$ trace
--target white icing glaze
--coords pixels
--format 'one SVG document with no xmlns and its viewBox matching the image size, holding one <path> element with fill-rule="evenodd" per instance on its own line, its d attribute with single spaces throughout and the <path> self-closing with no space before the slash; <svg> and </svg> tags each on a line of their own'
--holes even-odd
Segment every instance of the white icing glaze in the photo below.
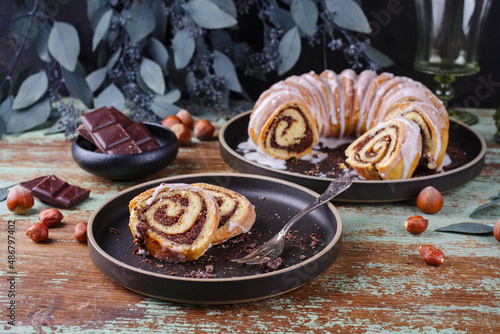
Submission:
<svg viewBox="0 0 500 334">
<path fill-rule="evenodd" d="M 194 188 L 191 185 L 182 183 L 175 184 L 171 184 L 161 183 L 160 185 L 156 187 L 153 193 L 149 199 L 147 201 L 147 205 L 151 205 L 160 192 L 165 189 L 185 189 Z"/>
<path fill-rule="evenodd" d="M 243 225 L 235 223 L 235 222 L 230 221 L 227 230 L 229 233 L 233 231 L 235 228 L 239 227 L 241 229 L 242 233 L 246 233 L 250 231 L 251 228 L 245 228 Z"/>
</svg>

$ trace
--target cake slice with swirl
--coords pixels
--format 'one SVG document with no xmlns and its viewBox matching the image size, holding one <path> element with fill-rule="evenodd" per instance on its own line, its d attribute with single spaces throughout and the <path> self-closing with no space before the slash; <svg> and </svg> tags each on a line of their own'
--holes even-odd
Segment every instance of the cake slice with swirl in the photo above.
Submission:
<svg viewBox="0 0 500 334">
<path fill-rule="evenodd" d="M 217 203 L 218 203 L 220 216 L 219 225 L 216 231 L 212 244 L 217 244 L 227 240 L 243 233 L 247 233 L 254 224 L 256 217 L 255 209 L 249 200 L 241 194 L 226 188 L 214 185 L 203 183 L 194 183 L 193 185 L 203 189 L 213 196 Z"/>
<path fill-rule="evenodd" d="M 381 179 L 386 180 L 399 179 L 403 179 L 411 177 L 419 162 L 422 150 L 422 140 L 420 132 L 420 127 L 414 122 L 402 116 L 397 116 L 381 124 L 365 133 L 353 142 L 345 152 L 347 157 L 346 162 L 350 164 L 357 173 L 362 177 L 366 179 Z"/>
<path fill-rule="evenodd" d="M 187 184 L 162 184 L 160 186 L 146 191 L 133 198 L 129 204 L 130 217 L 129 226 L 134 237 L 134 242 L 139 249 L 147 252 L 152 256 L 160 260 L 170 262 L 183 262 L 197 259 L 203 255 L 211 245 L 219 224 L 219 207 L 214 198 L 206 191 L 199 187 Z"/>
</svg>

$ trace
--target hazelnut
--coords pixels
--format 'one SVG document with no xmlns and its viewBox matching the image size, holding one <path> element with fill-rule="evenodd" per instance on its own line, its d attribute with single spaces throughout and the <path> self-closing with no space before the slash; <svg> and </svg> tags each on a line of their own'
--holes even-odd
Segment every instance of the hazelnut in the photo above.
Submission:
<svg viewBox="0 0 500 334">
<path fill-rule="evenodd" d="M 31 225 L 25 233 L 29 238 L 35 242 L 40 243 L 46 241 L 48 238 L 49 233 L 48 228 L 47 226 L 41 223 L 36 223 L 32 225 Z"/>
<path fill-rule="evenodd" d="M 407 219 L 405 222 L 404 226 L 406 230 L 413 234 L 419 234 L 423 232 L 427 229 L 429 222 L 426 218 L 425 220 L 422 216 L 413 216 Z"/>
<path fill-rule="evenodd" d="M 494 234 L 495 239 L 500 242 L 500 219 L 499 219 L 494 226 L 493 232 Z"/>
<path fill-rule="evenodd" d="M 53 208 L 48 208 L 40 212 L 39 216 L 39 220 L 40 222 L 48 227 L 52 227 L 57 225 L 61 223 L 63 217 L 62 213 L 58 210 Z"/>
<path fill-rule="evenodd" d="M 425 213 L 429 214 L 433 214 L 439 212 L 443 206 L 443 198 L 440 192 L 432 186 L 429 186 L 421 190 L 417 198 L 417 205 L 420 210 Z"/>
<path fill-rule="evenodd" d="M 190 113 L 185 109 L 180 109 L 176 115 L 181 121 L 181 122 L 189 128 L 192 128 L 194 123 L 194 121 Z"/>
<path fill-rule="evenodd" d="M 181 123 L 177 124 L 174 124 L 171 129 L 174 133 L 179 141 L 179 145 L 182 146 L 187 144 L 191 142 L 191 133 L 189 129 L 186 125 L 185 125 Z"/>
<path fill-rule="evenodd" d="M 9 192 L 7 199 L 7 208 L 12 212 L 16 214 L 24 214 L 28 212 L 32 208 L 34 204 L 34 199 L 30 192 L 24 188 L 16 184 Z"/>
<path fill-rule="evenodd" d="M 423 261 L 430 265 L 437 266 L 441 265 L 444 261 L 444 256 L 443 252 L 436 248 L 430 245 L 424 245 L 419 247 L 419 249 L 421 257 Z"/>
<path fill-rule="evenodd" d="M 162 126 L 166 127 L 170 129 L 171 129 L 173 125 L 178 124 L 183 122 L 177 117 L 178 116 L 172 115 L 167 117 L 161 122 Z"/>
<path fill-rule="evenodd" d="M 200 119 L 196 124 L 194 128 L 194 136 L 200 140 L 206 140 L 210 138 L 213 134 L 215 130 L 213 126 L 209 121 L 205 119 Z"/>
<path fill-rule="evenodd" d="M 74 229 L 74 233 L 75 239 L 79 241 L 80 242 L 86 243 L 87 241 L 87 223 L 83 222 L 79 222 L 81 223 L 76 224 Z"/>
</svg>

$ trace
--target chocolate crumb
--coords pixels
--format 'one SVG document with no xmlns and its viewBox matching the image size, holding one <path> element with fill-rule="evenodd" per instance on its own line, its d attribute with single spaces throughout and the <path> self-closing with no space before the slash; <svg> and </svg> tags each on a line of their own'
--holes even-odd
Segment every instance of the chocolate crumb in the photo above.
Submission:
<svg viewBox="0 0 500 334">
<path fill-rule="evenodd" d="M 271 270 L 277 270 L 281 266 L 283 261 L 281 257 L 279 257 L 267 263 L 267 268 Z"/>
<path fill-rule="evenodd" d="M 107 231 L 110 233 L 115 234 L 120 234 L 120 231 L 115 228 L 111 227 L 108 227 Z"/>
</svg>

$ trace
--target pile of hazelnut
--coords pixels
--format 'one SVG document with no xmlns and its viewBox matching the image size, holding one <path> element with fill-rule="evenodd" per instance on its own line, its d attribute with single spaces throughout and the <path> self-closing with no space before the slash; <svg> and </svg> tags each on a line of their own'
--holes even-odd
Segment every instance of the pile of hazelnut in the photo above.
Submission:
<svg viewBox="0 0 500 334">
<path fill-rule="evenodd" d="M 417 198 L 417 207 L 423 212 L 427 214 L 434 214 L 440 211 L 443 206 L 443 198 L 440 192 L 432 186 L 430 186 L 421 190 Z M 419 248 L 421 257 L 425 263 L 435 266 L 441 265 L 444 261 L 445 256 L 442 251 L 431 245 L 424 245 Z M 405 222 L 404 226 L 407 231 L 413 234 L 419 234 L 424 232 L 427 228 L 429 224 L 429 221 L 420 215 L 416 215 L 408 218 Z M 500 220 L 498 220 L 494 227 L 494 236 L 500 243 Z"/>
<path fill-rule="evenodd" d="M 39 222 L 31 225 L 25 233 L 32 241 L 39 243 L 45 242 L 49 236 L 49 228 L 59 225 L 63 219 L 63 214 L 58 209 L 52 208 L 43 209 L 39 214 Z M 34 205 L 34 199 L 30 192 L 21 186 L 14 186 L 9 192 L 7 199 L 7 208 L 12 212 L 19 215 L 26 214 Z M 87 222 L 79 222 L 74 229 L 74 236 L 76 240 L 85 243 L 87 242 Z"/>
<path fill-rule="evenodd" d="M 199 140 L 206 140 L 212 137 L 215 131 L 215 129 L 211 122 L 205 119 L 201 119 L 195 122 L 191 114 L 185 109 L 181 109 L 174 115 L 169 116 L 164 119 L 161 124 L 173 131 L 177 138 L 181 147 L 190 143 L 191 142 L 192 135 Z M 191 129 L 193 129 L 193 134 L 191 133 Z"/>
</svg>

